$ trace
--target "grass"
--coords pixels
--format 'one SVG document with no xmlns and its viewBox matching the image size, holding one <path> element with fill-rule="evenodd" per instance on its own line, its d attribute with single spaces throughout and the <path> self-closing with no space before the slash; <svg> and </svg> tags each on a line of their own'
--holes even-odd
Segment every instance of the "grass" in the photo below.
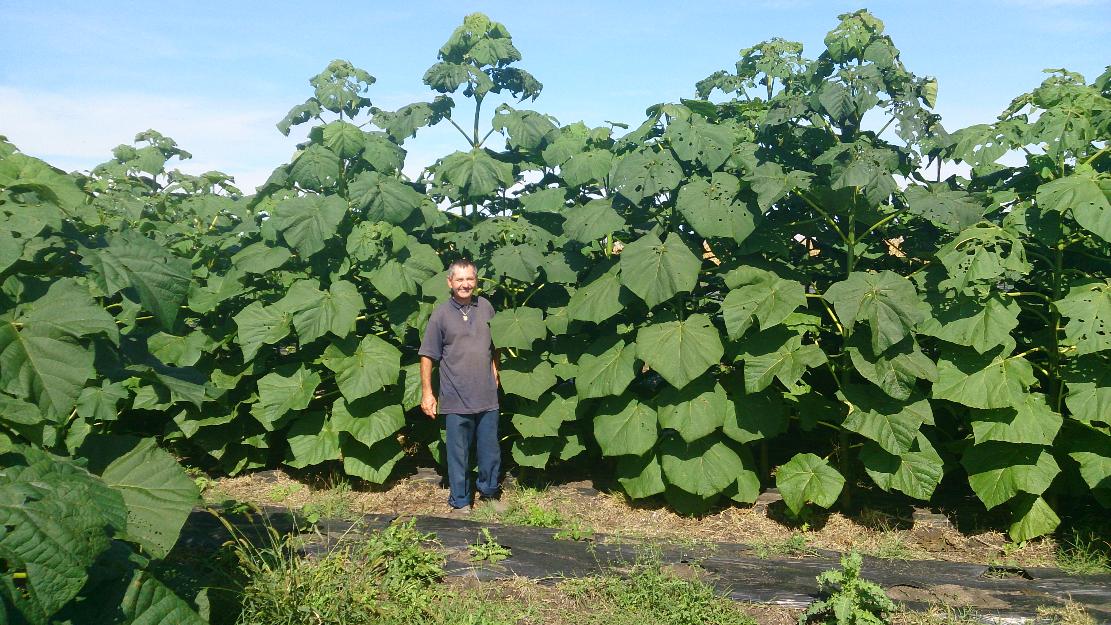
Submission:
<svg viewBox="0 0 1111 625">
<path fill-rule="evenodd" d="M 535 489 L 519 486 L 503 495 L 506 505 L 504 512 L 499 513 L 494 510 L 493 506 L 477 506 L 473 515 L 476 519 L 514 525 L 562 528 L 566 526 L 567 521 L 560 512 L 554 509 L 543 501 L 545 490 Z"/>
<path fill-rule="evenodd" d="M 788 538 L 780 541 L 761 541 L 753 544 L 755 554 L 762 559 L 774 557 L 812 557 L 817 555 L 817 551 L 810 547 L 808 536 L 803 532 L 795 531 Z"/>
<path fill-rule="evenodd" d="M 1093 532 L 1074 529 L 1069 535 L 1059 540 L 1058 549 L 1056 553 L 1056 565 L 1069 574 L 1104 574 L 1111 573 L 1111 542 L 1098 536 Z"/>
</svg>

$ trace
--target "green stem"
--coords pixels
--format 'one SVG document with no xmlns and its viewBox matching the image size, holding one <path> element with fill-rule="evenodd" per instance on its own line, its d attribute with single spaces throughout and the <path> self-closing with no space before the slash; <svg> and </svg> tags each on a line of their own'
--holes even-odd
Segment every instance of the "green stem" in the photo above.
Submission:
<svg viewBox="0 0 1111 625">
<path fill-rule="evenodd" d="M 905 209 L 902 209 L 883 218 L 865 230 L 860 237 L 862 239 L 878 228 L 886 224 L 905 213 Z"/>
<path fill-rule="evenodd" d="M 796 192 L 800 198 L 814 210 L 819 213 L 834 230 L 838 235 L 842 241 L 847 243 L 847 238 L 835 220 L 823 209 L 804 192 L 800 190 L 796 190 Z"/>
<path fill-rule="evenodd" d="M 449 122 L 459 131 L 467 142 L 471 144 L 471 139 L 466 132 L 459 124 L 455 122 L 455 120 L 450 117 L 448 117 Z"/>
</svg>

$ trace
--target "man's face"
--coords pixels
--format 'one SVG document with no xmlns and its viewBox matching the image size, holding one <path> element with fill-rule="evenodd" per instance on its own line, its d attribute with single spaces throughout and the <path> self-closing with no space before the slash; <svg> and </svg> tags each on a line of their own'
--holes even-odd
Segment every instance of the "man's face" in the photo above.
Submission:
<svg viewBox="0 0 1111 625">
<path fill-rule="evenodd" d="M 474 268 L 466 268 L 454 270 L 447 280 L 449 288 L 456 299 L 464 301 L 468 300 L 472 295 L 477 283 L 476 273 Z"/>
</svg>

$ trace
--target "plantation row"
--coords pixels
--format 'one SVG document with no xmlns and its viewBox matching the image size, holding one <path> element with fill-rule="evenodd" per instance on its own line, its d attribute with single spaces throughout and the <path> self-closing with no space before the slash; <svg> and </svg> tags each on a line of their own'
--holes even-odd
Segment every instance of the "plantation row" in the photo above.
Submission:
<svg viewBox="0 0 1111 625">
<path fill-rule="evenodd" d="M 277 125 L 282 132 L 309 123 L 308 141 L 253 194 L 245 196 L 217 171 L 194 177 L 168 168 L 189 154 L 151 130 L 87 175 L 65 174 L 0 142 L 0 448 L 83 457 L 105 453 L 105 434 L 149 437 L 202 465 L 228 474 L 282 463 L 297 468 L 338 463 L 347 474 L 380 484 L 418 444 L 437 450 L 436 426 L 420 415 L 416 348 L 431 310 L 446 294 L 444 266 L 462 255 L 476 260 L 483 292 L 499 312 L 490 326 L 504 357 L 502 378 L 512 459 L 527 468 L 578 462 L 612 471 L 634 499 L 661 494 L 679 510 L 697 510 L 723 498 L 752 503 L 764 487 L 777 486 L 792 513 L 831 505 L 866 486 L 929 501 L 941 483 L 1008 511 L 1013 540 L 1053 532 L 1066 501 L 1111 503 L 1111 71 L 1091 82 L 1060 69 L 990 123 L 947 133 L 932 110 L 938 84 L 906 69 L 880 21 L 864 11 L 843 16 L 813 61 L 795 43 L 774 39 L 743 50 L 736 67 L 699 81 L 694 98 L 651 107 L 640 127 L 567 125 L 519 105 L 541 94 L 504 26 L 475 13 L 452 34 L 423 78 L 436 97 L 387 112 L 372 105 L 370 73 L 338 60 L 310 81 L 314 93 Z M 405 140 L 434 123 L 455 125 L 463 147 L 411 179 L 402 173 Z M 939 177 L 958 163 L 968 176 Z"/>
</svg>

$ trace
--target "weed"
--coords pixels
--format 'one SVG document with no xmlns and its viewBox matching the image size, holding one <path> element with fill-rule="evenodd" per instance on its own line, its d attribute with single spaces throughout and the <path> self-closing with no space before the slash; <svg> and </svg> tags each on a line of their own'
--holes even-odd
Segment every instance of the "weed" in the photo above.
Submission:
<svg viewBox="0 0 1111 625">
<path fill-rule="evenodd" d="M 469 546 L 470 556 L 473 561 L 487 561 L 491 563 L 495 563 L 509 558 L 512 554 L 511 550 L 499 544 L 491 534 L 488 528 L 482 528 L 482 540 Z"/>
<path fill-rule="evenodd" d="M 563 527 L 567 521 L 556 511 L 551 509 L 541 502 L 542 491 L 523 487 L 519 487 L 513 491 L 513 495 L 504 512 L 497 514 L 490 508 L 482 508 L 483 512 L 490 510 L 487 514 L 489 520 L 496 520 L 506 524 L 536 527 Z"/>
<path fill-rule="evenodd" d="M 844 625 L 882 625 L 890 621 L 889 616 L 897 610 L 897 606 L 888 598 L 881 587 L 860 577 L 863 557 L 858 553 L 854 552 L 840 557 L 841 569 L 826 571 L 816 577 L 820 591 L 829 595 L 827 599 L 814 602 L 799 618 L 799 625 L 814 623 Z"/>
<path fill-rule="evenodd" d="M 356 515 L 352 509 L 350 496 L 351 486 L 345 479 L 332 479 L 330 487 L 313 493 L 311 501 L 302 507 L 301 512 L 309 523 L 315 523 L 323 518 L 334 518 L 349 519 Z"/>
<path fill-rule="evenodd" d="M 267 492 L 267 499 L 274 503 L 280 503 L 284 501 L 290 496 L 300 491 L 304 487 L 300 484 L 292 483 L 294 484 L 280 484 L 272 486 Z"/>
<path fill-rule="evenodd" d="M 1096 620 L 1081 606 L 1074 602 L 1070 601 L 1062 606 L 1046 607 L 1039 607 L 1037 611 L 1039 622 L 1044 622 L 1056 625 L 1096 625 Z"/>
<path fill-rule="evenodd" d="M 582 522 L 577 519 L 572 521 L 569 525 L 553 534 L 553 538 L 557 540 L 565 540 L 580 541 L 593 540 L 594 536 L 594 530 L 582 524 Z"/>
<path fill-rule="evenodd" d="M 754 621 L 729 599 L 717 596 L 712 588 L 703 581 L 678 576 L 662 567 L 658 554 L 641 555 L 627 578 L 608 576 L 578 579 L 565 582 L 564 588 L 580 605 L 589 606 L 590 623 L 604 623 L 608 625 L 641 625 L 645 623 L 664 625 L 690 625 L 710 623 L 725 625 L 754 625 Z"/>
<path fill-rule="evenodd" d="M 1070 535 L 1060 541 L 1056 555 L 1056 562 L 1059 568 L 1070 574 L 1098 574 L 1111 572 L 1111 542 L 1102 539 L 1092 532 L 1082 532 L 1078 530 L 1073 530 Z"/>
<path fill-rule="evenodd" d="M 866 550 L 867 554 L 881 559 L 902 560 L 909 560 L 920 556 L 919 552 L 906 543 L 903 537 L 899 532 L 892 530 L 885 530 L 878 539 L 874 542 L 872 547 Z"/>
<path fill-rule="evenodd" d="M 782 541 L 769 541 L 759 542 L 753 545 L 757 557 L 764 559 L 772 557 L 812 557 L 818 555 L 816 551 L 810 547 L 808 536 L 803 532 L 793 532 L 790 537 Z"/>
</svg>

